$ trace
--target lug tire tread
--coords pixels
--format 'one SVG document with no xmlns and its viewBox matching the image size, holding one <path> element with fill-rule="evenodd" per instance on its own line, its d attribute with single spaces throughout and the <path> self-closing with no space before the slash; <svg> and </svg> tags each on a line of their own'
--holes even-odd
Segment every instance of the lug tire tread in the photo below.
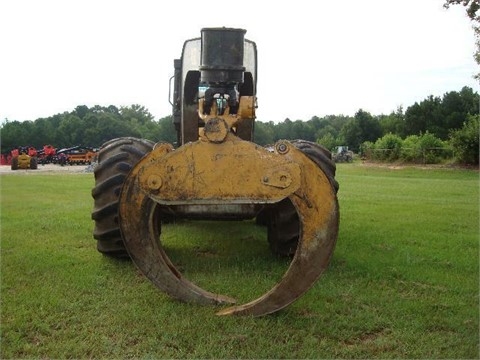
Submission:
<svg viewBox="0 0 480 360">
<path fill-rule="evenodd" d="M 154 145 L 152 141 L 130 137 L 123 137 L 110 140 L 102 145 L 97 158 L 98 162 L 94 170 L 95 185 L 91 193 L 94 200 L 94 207 L 91 214 L 92 220 L 96 221 L 92 236 L 97 240 L 97 250 L 107 256 L 118 258 L 124 258 L 128 256 L 121 234 L 120 228 L 118 222 L 118 205 L 120 192 L 124 182 L 130 171 L 141 158 L 152 150 Z"/>
<path fill-rule="evenodd" d="M 286 257 L 294 255 L 298 244 L 300 233 L 300 222 L 296 210 L 291 201 L 287 198 L 278 203 L 274 206 L 266 209 L 266 214 L 261 214 L 261 216 L 267 224 L 267 236 L 270 248 L 275 255 Z M 302 152 L 319 167 L 326 176 L 336 194 L 339 188 L 339 184 L 335 179 L 336 165 L 332 158 L 330 151 L 316 143 L 304 140 L 294 140 L 290 142 Z"/>
</svg>

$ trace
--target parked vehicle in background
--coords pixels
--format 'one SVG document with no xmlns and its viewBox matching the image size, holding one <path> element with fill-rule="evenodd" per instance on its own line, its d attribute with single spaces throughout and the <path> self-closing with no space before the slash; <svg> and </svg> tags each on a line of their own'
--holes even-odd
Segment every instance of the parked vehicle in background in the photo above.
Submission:
<svg viewBox="0 0 480 360">
<path fill-rule="evenodd" d="M 38 163 L 42 164 L 42 165 L 50 163 L 55 163 L 56 161 L 56 151 L 55 147 L 49 144 L 43 146 L 43 149 L 39 150 L 38 151 Z"/>
<path fill-rule="evenodd" d="M 349 150 L 348 151 L 348 146 L 337 146 L 333 155 L 333 158 L 335 162 L 352 162 L 353 160 L 353 152 Z"/>
<path fill-rule="evenodd" d="M 26 169 L 37 169 L 37 152 L 35 148 L 31 147 L 21 147 L 11 150 L 11 170 Z"/>
<path fill-rule="evenodd" d="M 57 151 L 57 161 L 62 165 L 67 164 L 71 165 L 86 164 L 88 165 L 92 163 L 94 159 L 97 154 L 97 149 L 90 147 L 74 146 L 74 147 L 62 149 Z"/>
</svg>

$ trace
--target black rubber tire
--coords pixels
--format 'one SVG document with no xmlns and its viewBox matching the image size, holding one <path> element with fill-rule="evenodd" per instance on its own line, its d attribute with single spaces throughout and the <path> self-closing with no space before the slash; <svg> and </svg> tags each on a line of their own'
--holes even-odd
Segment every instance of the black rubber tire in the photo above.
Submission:
<svg viewBox="0 0 480 360">
<path fill-rule="evenodd" d="M 328 179 L 336 193 L 338 192 L 339 186 L 338 182 L 335 180 L 336 166 L 335 162 L 332 158 L 331 152 L 321 145 L 316 143 L 304 140 L 294 140 L 290 142 L 296 147 L 296 148 L 300 150 L 319 166 Z"/>
<path fill-rule="evenodd" d="M 97 250 L 105 255 L 115 258 L 128 258 L 129 256 L 125 248 L 118 223 L 118 206 L 119 196 L 124 182 L 131 169 L 146 154 L 150 152 L 155 144 L 152 141 L 130 137 L 124 137 L 111 140 L 103 144 L 98 153 L 97 164 L 94 169 L 95 186 L 92 190 L 92 196 L 94 200 L 94 207 L 91 216 L 95 222 L 95 226 L 93 232 L 93 236 L 97 241 Z"/>
<path fill-rule="evenodd" d="M 270 208 L 266 208 L 267 228 L 267 237 L 270 249 L 272 253 L 278 256 L 285 257 L 294 256 L 298 244 L 300 228 L 299 229 L 300 224 L 297 212 L 290 199 L 286 198 Z"/>
<path fill-rule="evenodd" d="M 30 162 L 30 169 L 37 170 L 35 169 L 39 169 L 38 168 L 37 158 L 35 157 L 31 157 Z"/>
<path fill-rule="evenodd" d="M 261 222 L 267 222 L 267 235 L 270 248 L 275 255 L 286 257 L 293 256 L 297 248 L 300 232 L 300 222 L 295 208 L 290 200 L 287 198 L 270 207 L 265 208 L 264 212 L 259 214 Z M 319 144 L 303 140 L 294 140 L 290 142 L 301 151 L 321 169 L 328 179 L 336 195 L 339 188 L 338 182 L 335 179 L 336 166 L 329 151 Z"/>
<path fill-rule="evenodd" d="M 18 157 L 13 157 L 11 160 L 11 170 L 18 170 Z"/>
</svg>

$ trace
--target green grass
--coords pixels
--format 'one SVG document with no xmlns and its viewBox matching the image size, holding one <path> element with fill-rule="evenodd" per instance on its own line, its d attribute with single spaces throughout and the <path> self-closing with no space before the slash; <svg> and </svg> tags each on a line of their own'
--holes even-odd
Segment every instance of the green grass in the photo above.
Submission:
<svg viewBox="0 0 480 360">
<path fill-rule="evenodd" d="M 185 304 L 172 300 L 151 285 L 129 261 L 114 261 L 100 255 L 95 248 L 90 217 L 93 202 L 90 196 L 93 180 L 92 174 L 58 175 L 1 175 L 1 358 L 388 358 L 479 358 L 479 172 L 447 169 L 428 170 L 415 168 L 395 169 L 366 167 L 359 164 L 339 164 L 337 171 L 341 217 L 340 234 L 331 266 L 313 288 L 295 303 L 278 313 L 260 318 L 214 316 L 216 308 Z M 167 252 L 186 277 L 208 290 L 234 296 L 242 303 L 256 298 L 278 281 L 288 266 L 288 262 L 271 257 L 267 246 L 265 230 L 249 222 L 199 222 L 165 226 L 164 237 Z"/>
</svg>

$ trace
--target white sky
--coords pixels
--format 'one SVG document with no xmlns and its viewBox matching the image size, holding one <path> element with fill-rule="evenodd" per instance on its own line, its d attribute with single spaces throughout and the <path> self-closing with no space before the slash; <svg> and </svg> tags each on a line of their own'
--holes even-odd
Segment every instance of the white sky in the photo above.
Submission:
<svg viewBox="0 0 480 360">
<path fill-rule="evenodd" d="M 0 120 L 33 120 L 72 110 L 78 105 L 125 106 L 139 104 L 144 106 L 158 119 L 172 114 L 168 99 L 169 78 L 173 75 L 173 59 L 180 57 L 184 40 L 199 37 L 201 28 L 227 26 L 247 29 L 246 38 L 257 42 L 259 67 L 257 119 L 261 121 L 308 120 L 313 116 L 336 114 L 352 115 L 361 108 L 376 115 L 389 113 L 401 105 L 405 108 L 431 95 L 440 96 L 449 91 L 459 91 L 465 85 L 479 92 L 479 83 L 471 77 L 480 70 L 474 60 L 475 40 L 471 22 L 466 15 L 464 6 L 454 6 L 447 10 L 443 8 L 444 0 L 344 0 L 244 1 L 138 0 L 133 1 L 109 0 L 0 0 Z"/>
</svg>

